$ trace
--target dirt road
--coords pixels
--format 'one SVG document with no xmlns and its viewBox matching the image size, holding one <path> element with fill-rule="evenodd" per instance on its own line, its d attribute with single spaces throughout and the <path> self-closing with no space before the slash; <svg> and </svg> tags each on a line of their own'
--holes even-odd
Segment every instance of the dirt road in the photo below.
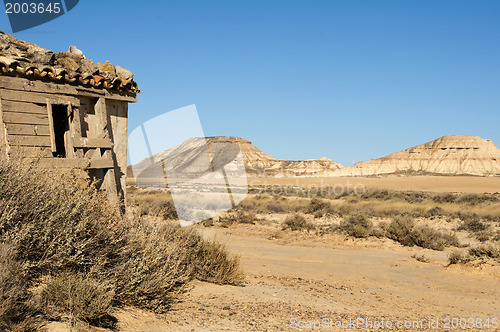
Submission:
<svg viewBox="0 0 500 332">
<path fill-rule="evenodd" d="M 258 225 L 234 225 L 229 228 L 206 228 L 195 226 L 208 238 L 215 238 L 225 243 L 231 252 L 241 255 L 242 266 L 246 274 L 246 284 L 242 286 L 221 286 L 200 282 L 193 283 L 190 291 L 183 295 L 167 315 L 158 316 L 132 309 L 121 309 L 116 312 L 122 331 L 288 331 L 320 321 L 325 330 L 349 330 L 349 321 L 359 323 L 360 330 L 376 330 L 377 324 L 384 324 L 385 330 L 391 323 L 393 330 L 421 331 L 429 329 L 429 320 L 443 330 L 448 319 L 461 318 L 486 321 L 500 318 L 500 267 L 484 264 L 479 267 L 447 266 L 447 253 L 417 248 L 407 248 L 386 239 L 346 239 L 342 235 L 330 234 L 321 237 L 300 232 L 284 232 L 272 226 Z M 420 262 L 410 256 L 415 254 L 428 256 L 429 262 Z M 406 324 L 408 328 L 397 328 L 397 324 Z M 346 328 L 334 328 L 343 323 Z M 491 326 L 480 330 L 495 330 Z"/>
</svg>

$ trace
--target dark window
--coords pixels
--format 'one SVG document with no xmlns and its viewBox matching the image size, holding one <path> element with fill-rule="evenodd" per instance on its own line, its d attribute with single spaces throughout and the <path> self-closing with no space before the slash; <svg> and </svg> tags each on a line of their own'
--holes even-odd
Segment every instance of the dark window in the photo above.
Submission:
<svg viewBox="0 0 500 332">
<path fill-rule="evenodd" d="M 54 131 L 54 135 L 56 150 L 53 154 L 55 158 L 56 157 L 62 158 L 66 157 L 65 134 L 69 131 L 68 110 L 67 105 L 52 105 L 52 111 Z"/>
</svg>

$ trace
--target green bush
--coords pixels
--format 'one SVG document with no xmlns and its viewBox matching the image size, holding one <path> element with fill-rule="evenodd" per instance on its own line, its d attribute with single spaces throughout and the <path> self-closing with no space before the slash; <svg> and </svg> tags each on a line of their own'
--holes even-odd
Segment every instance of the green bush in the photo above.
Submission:
<svg viewBox="0 0 500 332">
<path fill-rule="evenodd" d="M 405 215 L 396 215 L 388 225 L 386 229 L 387 236 L 391 239 L 396 241 L 406 246 L 412 246 L 415 244 L 412 237 L 412 232 L 415 225 L 414 219 L 412 217 Z"/>
<path fill-rule="evenodd" d="M 305 230 L 309 231 L 315 229 L 314 225 L 309 222 L 302 216 L 298 214 L 294 214 L 293 216 L 289 216 L 285 221 L 282 228 L 284 230 L 289 229 L 293 231 L 297 231 Z"/>
<path fill-rule="evenodd" d="M 388 237 L 400 243 L 405 246 L 417 246 L 430 249 L 438 250 L 442 250 L 447 246 L 455 246 L 460 244 L 455 234 L 451 233 L 443 233 L 425 225 L 416 226 L 413 218 L 409 216 L 398 215 L 394 217 L 386 229 Z"/>
<path fill-rule="evenodd" d="M 344 230 L 348 234 L 357 238 L 362 238 L 370 236 L 373 228 L 373 224 L 365 215 L 361 214 L 352 214 L 344 218 L 340 224 L 340 229 Z"/>
</svg>

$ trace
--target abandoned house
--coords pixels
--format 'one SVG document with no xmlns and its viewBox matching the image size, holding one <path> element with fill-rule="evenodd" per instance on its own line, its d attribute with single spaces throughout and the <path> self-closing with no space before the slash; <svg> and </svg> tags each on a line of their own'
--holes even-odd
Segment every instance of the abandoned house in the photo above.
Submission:
<svg viewBox="0 0 500 332">
<path fill-rule="evenodd" d="M 109 192 L 110 197 L 125 197 L 127 165 L 127 129 L 128 103 L 136 101 L 136 95 L 139 91 L 130 71 L 110 63 L 97 63 L 85 58 L 80 50 L 73 46 L 66 52 L 55 53 L 33 44 L 19 40 L 10 35 L 0 31 L 0 153 L 3 159 L 18 153 L 22 156 L 35 157 L 40 160 L 40 164 L 50 167 L 75 168 L 84 170 L 88 177 L 99 182 L 101 187 Z"/>
</svg>

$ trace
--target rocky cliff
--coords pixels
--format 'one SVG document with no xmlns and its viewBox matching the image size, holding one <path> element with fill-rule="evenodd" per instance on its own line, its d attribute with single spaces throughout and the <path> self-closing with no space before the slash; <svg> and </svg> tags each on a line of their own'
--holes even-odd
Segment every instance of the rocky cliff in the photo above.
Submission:
<svg viewBox="0 0 500 332">
<path fill-rule="evenodd" d="M 425 174 L 456 175 L 470 175 L 485 176 L 500 175 L 500 151 L 492 141 L 477 136 L 467 135 L 447 135 L 430 142 L 397 152 L 381 158 L 362 162 L 356 164 L 331 173 L 330 176 L 368 176 L 390 174 L 410 175 Z"/>
<path fill-rule="evenodd" d="M 137 176 L 141 173 L 143 177 L 157 177 L 162 175 L 162 167 L 170 174 L 198 174 L 208 173 L 208 169 L 213 164 L 215 169 L 225 166 L 226 171 L 238 171 L 234 160 L 239 155 L 243 160 L 246 171 L 249 176 L 268 177 L 313 176 L 325 176 L 330 172 L 340 169 L 341 165 L 325 157 L 317 159 L 298 161 L 279 160 L 263 152 L 257 148 L 249 141 L 240 137 L 217 136 L 204 138 L 190 138 L 174 148 L 159 153 L 133 166 L 128 170 Z"/>
<path fill-rule="evenodd" d="M 238 161 L 243 164 L 249 177 L 324 177 L 398 175 L 423 175 L 427 174 L 444 175 L 500 176 L 500 151 L 492 141 L 475 136 L 465 135 L 448 135 L 427 143 L 394 153 L 385 157 L 357 163 L 352 166 L 345 167 L 327 158 L 311 159 L 299 161 L 279 160 L 261 151 L 249 141 L 240 137 L 227 137 L 223 136 L 203 138 L 192 138 L 169 150 L 158 153 L 151 158 L 133 166 L 135 175 L 143 172 L 143 176 L 161 176 L 163 173 L 161 165 L 171 174 L 203 174 L 209 173 L 208 168 L 212 166 L 219 170 L 223 165 L 225 170 L 235 176 L 241 175 L 241 169 L 238 165 Z"/>
</svg>

